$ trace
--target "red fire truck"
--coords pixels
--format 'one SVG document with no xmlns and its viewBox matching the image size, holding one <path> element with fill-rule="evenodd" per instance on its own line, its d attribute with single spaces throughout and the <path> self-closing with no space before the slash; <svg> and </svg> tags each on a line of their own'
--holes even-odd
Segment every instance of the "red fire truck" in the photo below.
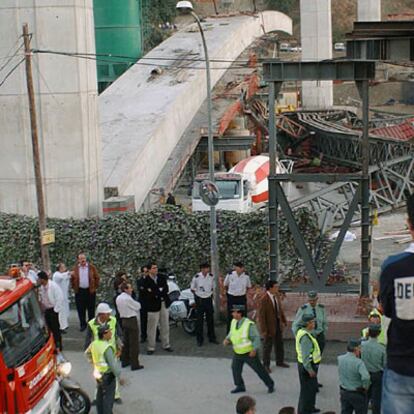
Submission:
<svg viewBox="0 0 414 414">
<path fill-rule="evenodd" d="M 0 413 L 15 414 L 25 413 L 36 414 L 57 414 L 59 410 L 59 385 L 56 375 L 56 357 L 54 341 L 45 324 L 35 291 L 31 282 L 26 279 L 18 280 L 6 277 L 0 277 Z"/>
</svg>

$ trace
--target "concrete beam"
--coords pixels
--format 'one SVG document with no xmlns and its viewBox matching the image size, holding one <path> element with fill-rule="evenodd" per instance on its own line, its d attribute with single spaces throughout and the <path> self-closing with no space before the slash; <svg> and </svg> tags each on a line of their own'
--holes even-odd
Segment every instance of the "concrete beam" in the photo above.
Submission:
<svg viewBox="0 0 414 414">
<path fill-rule="evenodd" d="M 371 21 L 381 21 L 381 0 L 358 0 L 357 13 L 357 20 L 362 22 Z"/>
<path fill-rule="evenodd" d="M 120 194 L 135 195 L 136 207 L 140 207 L 157 179 L 162 169 L 180 138 L 206 98 L 205 62 L 189 62 L 181 59 L 204 59 L 200 34 L 193 24 L 186 29 L 178 32 L 149 53 L 140 62 L 150 66 L 137 65 L 131 68 L 99 97 L 103 146 L 104 186 L 118 188 Z M 239 16 L 213 19 L 209 19 L 203 24 L 211 60 L 219 59 L 225 62 L 212 62 L 212 83 L 213 87 L 244 49 L 264 33 L 278 30 L 288 33 L 292 33 L 292 20 L 280 12 L 268 11 L 256 16 Z M 160 75 L 151 75 L 151 71 L 158 66 L 164 70 Z M 168 57 L 172 60 L 163 60 Z"/>
</svg>

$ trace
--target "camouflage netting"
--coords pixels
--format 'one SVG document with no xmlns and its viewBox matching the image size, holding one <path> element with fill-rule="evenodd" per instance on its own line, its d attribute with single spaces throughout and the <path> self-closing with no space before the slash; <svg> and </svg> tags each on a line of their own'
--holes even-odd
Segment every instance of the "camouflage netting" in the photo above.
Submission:
<svg viewBox="0 0 414 414">
<path fill-rule="evenodd" d="M 99 270 L 105 284 L 109 289 L 111 276 L 119 269 L 124 269 L 132 275 L 136 275 L 140 266 L 153 259 L 157 261 L 160 267 L 165 267 L 174 272 L 182 286 L 188 286 L 190 279 L 198 269 L 199 262 L 209 261 L 209 213 L 189 213 L 177 207 L 165 206 L 149 212 L 80 220 L 70 219 L 48 219 L 48 226 L 56 230 L 56 242 L 50 246 L 51 260 L 53 264 L 63 260 L 68 266 L 72 266 L 78 251 L 85 251 Z M 268 266 L 268 217 L 266 212 L 257 212 L 245 214 L 218 211 L 218 238 L 220 257 L 220 267 L 222 274 L 230 269 L 234 259 L 243 261 L 254 282 L 261 283 L 266 279 Z M 30 260 L 36 263 L 40 263 L 39 252 L 37 219 L 23 216 L 0 214 L 0 271 L 6 271 L 9 265 L 22 259 Z M 305 277 L 303 263 L 295 249 L 293 239 L 283 218 L 280 225 L 280 242 L 281 272 L 284 278 L 293 281 Z M 313 252 L 320 251 L 316 262 L 321 269 L 331 244 L 324 236 L 321 240 L 315 217 L 305 210 L 298 210 L 295 214 L 307 244 Z"/>
</svg>

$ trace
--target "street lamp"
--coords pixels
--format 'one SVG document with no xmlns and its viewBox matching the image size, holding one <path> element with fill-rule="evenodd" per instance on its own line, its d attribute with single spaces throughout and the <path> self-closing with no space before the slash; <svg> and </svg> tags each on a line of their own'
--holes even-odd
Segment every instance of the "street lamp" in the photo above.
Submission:
<svg viewBox="0 0 414 414">
<path fill-rule="evenodd" d="M 204 51 L 206 67 L 207 93 L 208 130 L 208 152 L 209 174 L 209 178 L 212 183 L 215 183 L 214 172 L 214 151 L 212 125 L 212 104 L 211 87 L 210 64 L 207 46 L 205 39 L 204 32 L 199 17 L 194 11 L 191 1 L 179 1 L 176 6 L 176 9 L 182 14 L 188 14 L 192 15 L 196 22 L 201 35 Z M 211 270 L 213 274 L 215 283 L 214 286 L 214 296 L 215 300 L 214 305 L 216 323 L 219 319 L 220 309 L 220 296 L 219 273 L 218 248 L 217 239 L 217 225 L 215 205 L 210 205 L 210 226 Z"/>
</svg>

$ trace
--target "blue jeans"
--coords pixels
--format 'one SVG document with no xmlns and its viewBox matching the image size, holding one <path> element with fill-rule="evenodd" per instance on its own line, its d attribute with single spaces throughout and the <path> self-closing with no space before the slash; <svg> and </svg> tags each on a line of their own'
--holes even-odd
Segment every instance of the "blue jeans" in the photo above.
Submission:
<svg viewBox="0 0 414 414">
<path fill-rule="evenodd" d="M 414 377 L 412 377 L 401 375 L 390 369 L 385 369 L 383 377 L 382 404 L 381 414 L 414 414 Z"/>
</svg>

